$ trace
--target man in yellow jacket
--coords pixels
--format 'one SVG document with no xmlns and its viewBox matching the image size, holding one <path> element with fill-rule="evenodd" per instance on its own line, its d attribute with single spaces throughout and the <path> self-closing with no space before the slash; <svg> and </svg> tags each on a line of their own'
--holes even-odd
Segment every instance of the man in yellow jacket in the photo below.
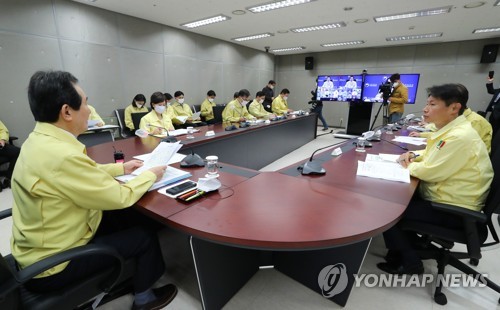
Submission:
<svg viewBox="0 0 500 310">
<path fill-rule="evenodd" d="M 273 100 L 272 105 L 272 112 L 278 116 L 279 116 L 283 115 L 287 113 L 293 112 L 293 110 L 289 109 L 288 102 L 288 97 L 290 93 L 289 89 L 284 88 L 277 97 Z"/>
<path fill-rule="evenodd" d="M 485 145 L 479 136 L 462 114 L 465 109 L 468 98 L 468 90 L 461 84 L 446 84 L 429 88 L 427 103 L 424 109 L 424 121 L 435 124 L 437 131 L 431 134 L 428 138 L 425 150 L 405 153 L 399 157 L 399 161 L 402 166 L 408 168 L 411 175 L 420 179 L 418 191 L 409 204 L 402 219 L 414 220 L 436 224 L 445 227 L 462 227 L 462 220 L 458 217 L 438 211 L 431 207 L 431 202 L 450 204 L 460 207 L 478 211 L 484 207 L 485 200 L 488 194 L 493 175 L 492 165 Z M 389 251 L 386 257 L 387 262 L 377 264 L 381 270 L 394 274 L 419 274 L 423 272 L 423 265 L 412 245 L 415 234 L 411 235 L 403 231 L 396 225 L 384 233 L 384 240 Z"/>
<path fill-rule="evenodd" d="M 227 104 L 222 113 L 223 122 L 229 122 L 233 123 L 242 122 L 255 119 L 255 117 L 250 114 L 245 106 L 248 104 L 250 95 L 249 90 L 243 89 L 238 92 L 238 97 L 232 101 Z"/>
<path fill-rule="evenodd" d="M 251 104 L 249 105 L 248 110 L 250 114 L 259 119 L 270 119 L 275 117 L 275 115 L 265 110 L 263 103 L 265 99 L 265 93 L 259 90 L 256 94 L 255 98 Z"/>
<path fill-rule="evenodd" d="M 204 119 L 204 121 L 208 124 L 214 124 L 215 122 L 215 118 L 213 109 L 216 105 L 215 100 L 216 95 L 215 91 L 211 90 L 210 89 L 207 93 L 207 97 L 206 98 L 202 103 L 200 107 L 201 115 Z"/>
<path fill-rule="evenodd" d="M 388 100 L 390 102 L 389 107 L 389 118 L 388 122 L 393 123 L 397 122 L 402 116 L 404 112 L 404 106 L 408 101 L 408 88 L 401 82 L 399 73 L 394 73 L 396 74 L 391 75 L 390 80 L 393 84 L 392 83 L 393 90 Z"/>
<path fill-rule="evenodd" d="M 149 169 L 125 184 L 120 184 L 113 176 L 130 173 L 142 165 L 140 161 L 134 160 L 121 164 L 98 164 L 86 155 L 85 146 L 77 140 L 77 136 L 87 130 L 87 122 L 90 112 L 85 95 L 76 78 L 67 72 L 55 71 L 38 71 L 31 77 L 28 88 L 29 103 L 36 122 L 35 128 L 23 145 L 12 179 L 13 205 L 13 235 L 11 241 L 11 249 L 18 266 L 22 269 L 42 259 L 88 243 L 105 244 L 112 247 L 126 259 L 135 257 L 137 271 L 133 280 L 135 295 L 133 309 L 147 309 L 164 306 L 173 299 L 178 290 L 171 283 L 153 292 L 152 287 L 164 272 L 164 265 L 158 241 L 155 232 L 143 226 L 122 226 L 129 210 L 123 210 L 134 204 L 163 174 L 167 166 L 160 166 Z M 25 284 L 28 289 L 41 292 L 54 292 L 70 283 L 77 282 L 94 273 L 109 268 L 112 261 L 101 256 L 95 256 L 63 263 L 47 270 Z"/>
</svg>

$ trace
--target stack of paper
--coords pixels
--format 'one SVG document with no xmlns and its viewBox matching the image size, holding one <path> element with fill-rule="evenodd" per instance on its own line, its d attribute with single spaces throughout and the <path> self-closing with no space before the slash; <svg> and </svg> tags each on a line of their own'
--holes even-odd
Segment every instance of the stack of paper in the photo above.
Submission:
<svg viewBox="0 0 500 310">
<path fill-rule="evenodd" d="M 392 141 L 404 143 L 408 144 L 419 145 L 425 145 L 427 144 L 426 140 L 428 139 L 419 137 L 399 136 L 396 136 Z"/>
<path fill-rule="evenodd" d="M 365 162 L 358 161 L 357 175 L 388 180 L 393 181 L 397 181 L 406 183 L 410 183 L 410 177 L 409 170 L 403 167 L 396 161 L 399 157 L 399 155 L 387 154 L 381 154 L 377 155 L 371 154 L 367 154 Z"/>
</svg>

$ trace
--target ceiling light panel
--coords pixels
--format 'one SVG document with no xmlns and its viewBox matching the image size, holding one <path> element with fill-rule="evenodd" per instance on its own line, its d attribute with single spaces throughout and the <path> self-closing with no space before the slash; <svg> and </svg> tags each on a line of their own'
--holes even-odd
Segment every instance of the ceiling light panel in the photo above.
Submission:
<svg viewBox="0 0 500 310">
<path fill-rule="evenodd" d="M 448 7 L 444 7 L 424 10 L 404 13 L 393 15 L 374 17 L 374 20 L 377 22 L 391 21 L 395 20 L 411 18 L 437 15 L 449 13 L 451 10 L 452 6 L 446 6 Z"/>
<path fill-rule="evenodd" d="M 221 14 L 216 16 L 207 18 L 200 20 L 182 24 L 180 26 L 188 28 L 195 28 L 208 25 L 215 23 L 226 21 L 230 20 L 231 18 L 227 16 Z"/>
<path fill-rule="evenodd" d="M 232 40 L 240 42 L 242 41 L 246 41 L 251 40 L 264 38 L 273 36 L 273 34 L 271 33 L 264 33 L 262 34 L 257 34 L 243 37 L 233 38 Z"/>
<path fill-rule="evenodd" d="M 321 46 L 326 47 L 334 47 L 345 46 L 356 45 L 363 44 L 366 42 L 362 40 L 357 40 L 359 41 L 353 41 L 341 42 L 329 43 L 325 44 L 321 44 Z"/>
<path fill-rule="evenodd" d="M 320 25 L 304 27 L 296 28 L 291 29 L 292 32 L 299 33 L 305 32 L 322 30 L 331 29 L 337 28 L 346 27 L 346 23 L 344 22 L 335 22 L 337 23 L 332 23 Z"/>
<path fill-rule="evenodd" d="M 493 27 L 491 28 L 486 28 L 476 29 L 472 32 L 475 33 L 482 33 L 495 32 L 500 31 L 500 27 Z"/>
<path fill-rule="evenodd" d="M 273 49 L 272 52 L 285 52 L 292 51 L 303 50 L 306 48 L 304 47 L 301 46 L 297 47 L 282 48 L 278 49 Z"/>
<path fill-rule="evenodd" d="M 260 13 L 276 9 L 286 8 L 287 7 L 292 6 L 309 3 L 310 2 L 317 1 L 315 0 L 287 0 L 283 1 L 274 1 L 267 3 L 266 3 L 256 6 L 246 8 L 253 13 Z"/>
<path fill-rule="evenodd" d="M 426 34 L 412 35 L 404 36 L 390 37 L 386 38 L 386 41 L 403 41 L 407 40 L 426 39 L 431 38 L 442 37 L 442 33 L 432 33 L 430 34 Z"/>
</svg>

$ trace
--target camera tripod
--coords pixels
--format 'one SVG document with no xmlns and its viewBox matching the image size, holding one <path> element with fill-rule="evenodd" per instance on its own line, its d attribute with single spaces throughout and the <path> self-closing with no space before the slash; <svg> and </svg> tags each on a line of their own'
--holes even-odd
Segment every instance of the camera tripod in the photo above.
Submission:
<svg viewBox="0 0 500 310">
<path fill-rule="evenodd" d="M 388 98 L 390 97 L 386 97 L 384 96 L 382 104 L 380 105 L 378 110 L 374 118 L 369 130 L 373 130 L 374 125 L 378 117 L 381 110 L 383 109 L 383 124 L 384 126 L 387 125 L 389 119 L 388 108 Z"/>
</svg>

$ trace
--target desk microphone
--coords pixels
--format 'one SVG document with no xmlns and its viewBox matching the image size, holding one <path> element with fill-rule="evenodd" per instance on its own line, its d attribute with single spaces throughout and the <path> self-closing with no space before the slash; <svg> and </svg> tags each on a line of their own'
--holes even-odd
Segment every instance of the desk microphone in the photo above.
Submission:
<svg viewBox="0 0 500 310">
<path fill-rule="evenodd" d="M 161 142 L 164 142 L 171 143 L 179 141 L 174 137 L 169 135 L 168 129 L 164 128 L 165 127 L 158 126 L 151 124 L 147 124 L 148 127 L 153 127 L 157 128 L 162 129 L 166 132 L 167 136 L 167 137 L 162 139 Z"/>
<path fill-rule="evenodd" d="M 314 155 L 319 151 L 339 144 L 343 143 L 343 140 L 342 142 L 338 142 L 334 144 L 323 147 L 318 149 L 314 151 L 308 161 L 307 161 L 296 169 L 301 170 L 301 174 L 305 175 L 312 174 L 325 174 L 326 170 L 322 167 L 321 162 L 317 161 L 318 160 L 313 160 Z"/>
<path fill-rule="evenodd" d="M 192 148 L 193 147 L 188 148 L 191 149 L 191 153 L 185 156 L 183 160 L 181 161 L 180 166 L 184 168 L 193 167 L 204 167 L 205 163 L 203 159 L 200 155 L 196 154 Z"/>
</svg>

